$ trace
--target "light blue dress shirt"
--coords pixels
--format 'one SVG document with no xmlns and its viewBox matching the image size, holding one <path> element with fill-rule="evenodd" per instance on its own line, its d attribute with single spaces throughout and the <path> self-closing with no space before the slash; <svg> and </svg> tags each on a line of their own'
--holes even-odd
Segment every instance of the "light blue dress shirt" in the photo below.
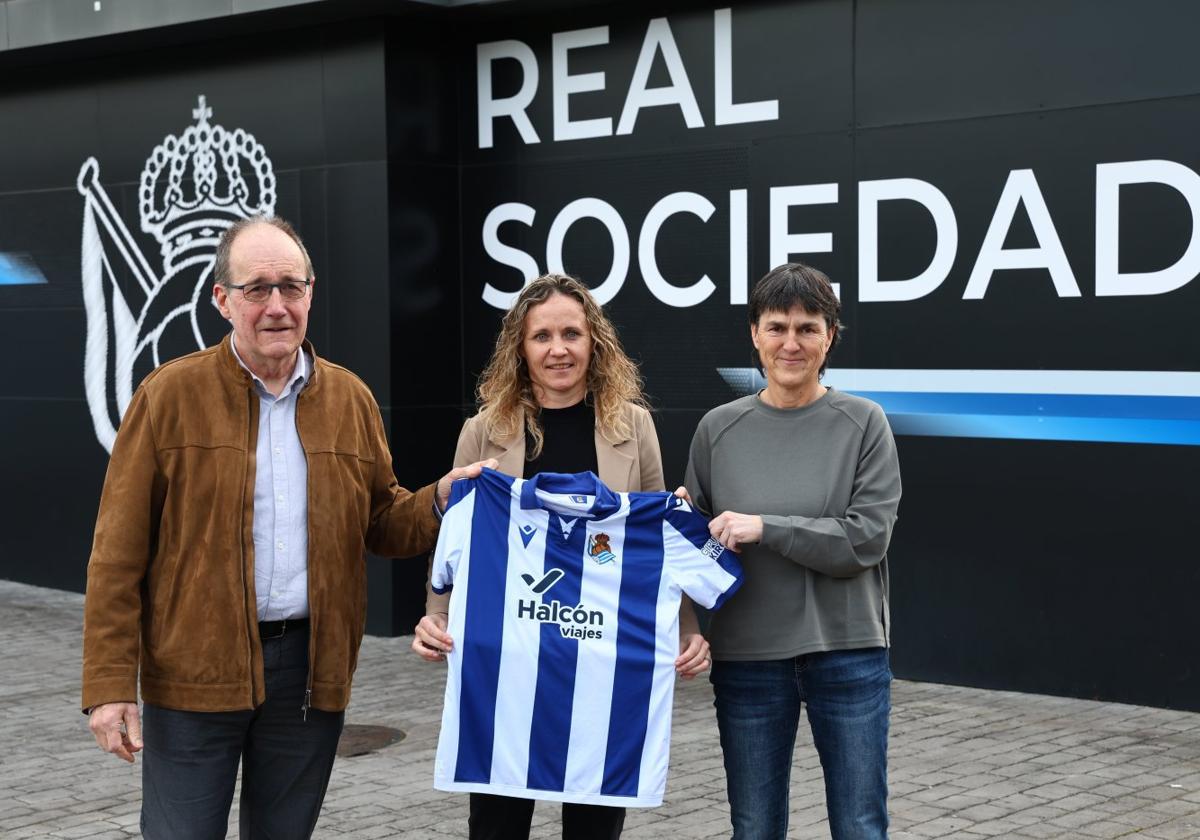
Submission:
<svg viewBox="0 0 1200 840">
<path fill-rule="evenodd" d="M 253 524 L 255 583 L 258 621 L 306 617 L 309 613 L 307 590 L 307 462 L 296 426 L 296 399 L 311 375 L 312 362 L 303 350 L 299 352 L 295 371 L 278 398 L 274 396 L 238 355 L 235 342 L 231 341 L 235 357 L 253 379 L 260 402 L 257 440 Z"/>
</svg>

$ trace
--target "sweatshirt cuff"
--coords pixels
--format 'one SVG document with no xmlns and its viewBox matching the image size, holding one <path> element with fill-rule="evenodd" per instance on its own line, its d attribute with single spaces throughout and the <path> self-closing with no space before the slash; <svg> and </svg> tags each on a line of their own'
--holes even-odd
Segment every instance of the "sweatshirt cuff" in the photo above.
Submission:
<svg viewBox="0 0 1200 840">
<path fill-rule="evenodd" d="M 793 530 L 788 517 L 776 515 L 760 515 L 763 523 L 763 530 L 761 544 L 766 547 L 785 557 L 790 556 L 792 545 Z"/>
</svg>

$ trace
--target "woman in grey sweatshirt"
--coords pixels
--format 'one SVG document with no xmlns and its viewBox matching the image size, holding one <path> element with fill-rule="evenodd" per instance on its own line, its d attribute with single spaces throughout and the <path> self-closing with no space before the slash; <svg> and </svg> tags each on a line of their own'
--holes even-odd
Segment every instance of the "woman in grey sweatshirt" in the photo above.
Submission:
<svg viewBox="0 0 1200 840">
<path fill-rule="evenodd" d="M 735 840 L 783 840 L 787 832 L 789 776 L 801 705 L 807 703 L 810 726 L 824 771 L 830 828 L 834 840 L 887 838 L 886 755 L 890 692 L 887 550 L 901 492 L 896 446 L 884 413 L 876 403 L 825 387 L 819 380 L 840 334 L 840 304 L 826 275 L 807 266 L 789 263 L 772 270 L 755 286 L 749 301 L 750 333 L 768 384 L 764 390 L 713 409 L 702 420 L 693 439 L 685 484 L 696 507 L 712 517 L 712 536 L 742 553 L 745 585 L 712 619 L 709 634 L 714 662 L 712 676 Z"/>
</svg>

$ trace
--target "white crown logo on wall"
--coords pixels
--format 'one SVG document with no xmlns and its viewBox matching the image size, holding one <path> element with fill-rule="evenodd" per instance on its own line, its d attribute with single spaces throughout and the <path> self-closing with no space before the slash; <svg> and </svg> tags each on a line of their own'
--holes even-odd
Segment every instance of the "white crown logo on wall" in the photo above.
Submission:
<svg viewBox="0 0 1200 840">
<path fill-rule="evenodd" d="M 151 153 L 142 172 L 139 193 L 139 209 L 142 231 L 154 235 L 160 244 L 165 268 L 169 270 L 194 253 L 208 253 L 214 249 L 221 232 L 238 219 L 273 211 L 276 194 L 276 181 L 270 160 L 254 136 L 240 129 L 230 132 L 222 126 L 208 123 L 213 111 L 200 95 L 198 107 L 191 112 L 198 123 L 187 128 L 179 138 L 169 134 Z M 246 181 L 245 168 L 250 170 L 251 182 Z"/>
<path fill-rule="evenodd" d="M 196 121 L 179 136 L 167 135 L 148 156 L 139 182 L 138 201 L 141 230 L 158 240 L 162 259 L 161 273 L 154 272 L 99 181 L 99 163 L 91 157 L 80 168 L 76 186 L 85 199 L 81 256 L 82 286 L 87 318 L 84 377 L 87 400 L 98 440 L 110 453 L 119 423 L 132 397 L 134 368 L 153 368 L 177 353 L 208 346 L 217 336 L 202 334 L 200 305 L 211 304 L 212 268 L 219 235 L 236 221 L 256 214 L 273 214 L 276 200 L 276 179 L 270 159 L 253 135 L 239 128 L 232 131 L 210 123 L 213 112 L 202 94 L 191 114 Z M 129 277 L 118 275 L 121 266 L 127 269 Z"/>
</svg>

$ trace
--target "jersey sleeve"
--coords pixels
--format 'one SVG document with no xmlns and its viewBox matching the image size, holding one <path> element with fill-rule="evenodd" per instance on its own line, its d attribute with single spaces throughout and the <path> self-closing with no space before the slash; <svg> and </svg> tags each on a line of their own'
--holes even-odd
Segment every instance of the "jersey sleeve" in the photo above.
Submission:
<svg viewBox="0 0 1200 840">
<path fill-rule="evenodd" d="M 727 550 L 716 540 L 710 537 L 707 520 L 682 499 L 672 496 L 667 501 L 668 508 L 664 518 L 664 564 L 675 581 L 692 600 L 706 608 L 717 609 L 742 586 L 743 574 L 741 564 L 736 554 Z"/>
<path fill-rule="evenodd" d="M 466 546 L 470 544 L 471 526 L 476 495 L 473 481 L 462 479 L 453 483 L 447 509 L 443 516 L 431 567 L 430 580 L 432 591 L 438 594 L 444 594 L 451 588 Z"/>
</svg>

